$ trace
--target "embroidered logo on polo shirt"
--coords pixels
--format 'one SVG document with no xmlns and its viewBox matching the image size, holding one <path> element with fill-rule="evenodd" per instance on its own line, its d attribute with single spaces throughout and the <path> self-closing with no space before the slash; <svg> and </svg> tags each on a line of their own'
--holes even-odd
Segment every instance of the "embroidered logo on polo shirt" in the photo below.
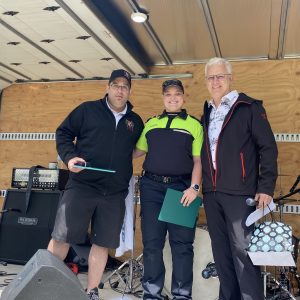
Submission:
<svg viewBox="0 0 300 300">
<path fill-rule="evenodd" d="M 134 122 L 130 120 L 126 119 L 125 124 L 126 122 L 127 129 L 132 132 L 133 132 L 134 126 Z"/>
</svg>

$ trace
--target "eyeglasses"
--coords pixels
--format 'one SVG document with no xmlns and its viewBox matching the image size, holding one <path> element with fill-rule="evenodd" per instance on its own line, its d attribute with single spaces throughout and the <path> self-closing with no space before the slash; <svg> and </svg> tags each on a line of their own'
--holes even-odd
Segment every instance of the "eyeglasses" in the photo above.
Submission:
<svg viewBox="0 0 300 300">
<path fill-rule="evenodd" d="M 122 90 L 120 91 L 127 92 L 129 91 L 129 87 L 130 86 L 126 85 L 110 84 L 110 87 L 114 90 L 116 91 L 120 89 Z"/>
<path fill-rule="evenodd" d="M 215 79 L 219 81 L 224 81 L 227 75 L 233 75 L 231 74 L 219 74 L 215 75 L 211 75 L 206 77 L 206 80 L 209 82 L 213 82 Z"/>
</svg>

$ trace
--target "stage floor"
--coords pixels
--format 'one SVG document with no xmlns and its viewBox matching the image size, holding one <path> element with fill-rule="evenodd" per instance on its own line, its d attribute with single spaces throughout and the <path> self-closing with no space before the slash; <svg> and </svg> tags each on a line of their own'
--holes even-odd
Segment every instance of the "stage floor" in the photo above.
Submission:
<svg viewBox="0 0 300 300">
<path fill-rule="evenodd" d="M 6 286 L 3 285 L 5 285 L 16 277 L 16 275 L 9 275 L 12 274 L 17 274 L 25 267 L 22 265 L 7 264 L 7 266 L 0 265 L 0 296 Z M 110 284 L 106 282 L 103 289 L 99 289 L 99 293 L 100 297 L 101 300 L 134 300 L 141 299 L 131 294 L 126 294 L 122 298 L 122 294 L 115 291 L 111 289 Z M 86 287 L 87 278 L 87 274 L 85 273 L 79 273 L 78 277 L 83 287 Z M 105 279 L 110 273 L 110 272 L 106 272 L 104 276 Z M 55 292 L 54 290 L 53 293 Z"/>
<path fill-rule="evenodd" d="M 1 300 L 1 295 L 7 284 L 16 277 L 19 272 L 25 267 L 22 265 L 7 264 L 7 266 L 0 265 L 0 298 Z M 132 293 L 126 294 L 124 296 L 120 293 L 113 290 L 110 285 L 108 281 L 104 283 L 104 288 L 99 290 L 100 300 L 137 300 L 142 298 L 136 296 Z M 87 273 L 79 273 L 78 277 L 83 287 L 86 287 L 87 277 Z M 137 278 L 138 281 L 132 281 L 136 291 L 141 291 L 141 287 L 139 284 L 141 278 Z M 212 296 L 208 296 L 205 300 L 214 300 L 218 298 Z M 110 271 L 106 271 L 103 278 L 107 278 L 111 273 Z M 194 300 L 199 300 L 199 295 L 194 295 Z M 300 296 L 293 298 L 299 300 L 300 300 Z M 164 290 L 164 294 L 167 294 L 166 290 Z M 266 299 L 276 299 L 271 297 Z M 122 287 L 122 283 L 118 286 Z M 284 299 L 282 298 L 275 298 L 278 299 Z M 55 293 L 55 290 L 52 291 Z M 118 277 L 113 277 L 116 278 Z M 283 298 L 286 299 L 288 298 Z"/>
</svg>

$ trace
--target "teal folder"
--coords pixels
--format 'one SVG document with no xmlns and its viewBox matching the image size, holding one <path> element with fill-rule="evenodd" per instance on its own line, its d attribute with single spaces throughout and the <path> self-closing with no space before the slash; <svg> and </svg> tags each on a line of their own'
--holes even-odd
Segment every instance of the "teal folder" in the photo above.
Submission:
<svg viewBox="0 0 300 300">
<path fill-rule="evenodd" d="M 196 219 L 198 214 L 199 208 L 202 202 L 201 198 L 197 197 L 189 206 L 184 206 L 180 201 L 184 193 L 173 189 L 168 188 L 166 193 L 162 207 L 159 215 L 158 220 L 175 224 L 192 228 L 195 226 Z"/>
</svg>

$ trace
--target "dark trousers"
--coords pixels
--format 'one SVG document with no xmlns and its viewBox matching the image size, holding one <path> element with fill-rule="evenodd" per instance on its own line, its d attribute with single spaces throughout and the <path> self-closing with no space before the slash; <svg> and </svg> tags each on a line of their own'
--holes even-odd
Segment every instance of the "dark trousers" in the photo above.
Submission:
<svg viewBox="0 0 300 300">
<path fill-rule="evenodd" d="M 245 222 L 248 216 L 255 208 L 247 206 L 245 202 L 247 196 L 230 195 L 218 192 L 204 193 L 204 205 L 207 218 L 208 228 L 212 243 L 213 254 L 220 283 L 219 300 L 260 300 L 264 299 L 263 290 L 263 282 L 260 271 L 260 267 L 253 265 L 245 249 L 247 249 L 254 226 L 246 227 Z"/>
<path fill-rule="evenodd" d="M 167 232 L 169 233 L 169 241 L 171 249 L 173 265 L 171 291 L 174 299 L 179 300 L 191 299 L 193 276 L 193 245 L 195 234 L 195 227 L 194 229 L 160 221 L 158 219 L 159 214 L 167 188 L 171 188 L 182 191 L 190 185 L 190 181 L 186 182 L 178 182 L 169 184 L 156 182 L 144 176 L 141 180 L 140 196 L 141 198 L 141 214 L 142 236 L 144 249 L 143 253 L 144 268 L 143 285 L 144 293 L 143 300 L 154 299 L 164 299 L 161 293 L 164 285 L 165 273 L 165 268 L 163 260 L 163 250 Z"/>
</svg>

